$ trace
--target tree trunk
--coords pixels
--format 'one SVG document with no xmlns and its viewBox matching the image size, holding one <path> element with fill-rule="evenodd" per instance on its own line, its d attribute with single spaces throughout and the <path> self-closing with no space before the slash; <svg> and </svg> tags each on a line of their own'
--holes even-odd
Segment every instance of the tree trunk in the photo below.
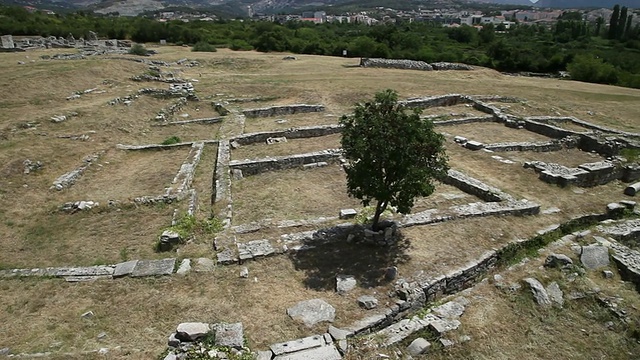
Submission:
<svg viewBox="0 0 640 360">
<path fill-rule="evenodd" d="M 378 231 L 378 225 L 380 216 L 386 209 L 388 202 L 389 201 L 378 201 L 377 205 L 376 206 L 376 211 L 373 219 L 372 226 L 372 230 L 374 231 Z"/>
</svg>

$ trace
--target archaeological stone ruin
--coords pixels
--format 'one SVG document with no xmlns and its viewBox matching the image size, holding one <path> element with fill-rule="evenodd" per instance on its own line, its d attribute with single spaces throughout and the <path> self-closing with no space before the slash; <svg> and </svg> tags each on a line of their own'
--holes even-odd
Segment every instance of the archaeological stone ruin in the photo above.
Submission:
<svg viewBox="0 0 640 360">
<path fill-rule="evenodd" d="M 78 217 L 128 209 L 169 209 L 165 228 L 159 229 L 156 242 L 139 246 L 158 246 L 154 258 L 131 259 L 91 266 L 38 266 L 0 270 L 0 278 L 53 278 L 76 284 L 97 281 L 123 282 L 132 278 L 185 279 L 199 275 L 214 278 L 221 267 L 232 268 L 237 280 L 249 284 L 260 281 L 249 264 L 272 257 L 291 258 L 314 249 L 337 249 L 345 244 L 390 250 L 401 243 L 403 234 L 421 226 L 448 223 L 458 224 L 468 219 L 498 218 L 516 222 L 525 217 L 539 217 L 559 211 L 491 180 L 452 163 L 443 184 L 457 192 L 436 205 L 408 214 L 392 214 L 382 222 L 382 230 L 374 231 L 359 219 L 367 214 L 363 207 L 332 207 L 325 216 L 309 217 L 266 218 L 255 221 L 238 221 L 238 208 L 254 206 L 238 201 L 235 184 L 269 174 L 301 170 L 300 177 L 331 168 L 342 174 L 347 163 L 341 149 L 328 146 L 314 151 L 239 159 L 233 157 L 235 151 L 249 147 L 272 149 L 292 143 L 322 140 L 343 130 L 338 124 L 291 127 L 245 133 L 246 123 L 265 120 L 281 125 L 272 118 L 323 112 L 332 113 L 336 110 L 322 104 L 281 104 L 256 108 L 244 105 L 260 98 L 237 98 L 233 100 L 200 92 L 197 83 L 161 71 L 160 67 L 200 65 L 186 59 L 173 63 L 139 60 L 159 75 L 137 75 L 130 81 L 159 83 L 159 87 L 145 87 L 102 102 L 107 111 L 129 111 L 145 98 L 161 99 L 163 106 L 153 110 L 154 116 L 142 119 L 151 133 L 194 125 L 220 126 L 220 132 L 201 132 L 199 138 L 165 145 L 151 142 L 115 144 L 108 151 L 146 156 L 182 151 L 178 168 L 169 170 L 173 179 L 164 187 L 142 196 L 115 198 L 106 203 L 89 198 L 77 198 L 72 192 L 93 168 L 100 167 L 109 153 L 92 153 L 77 161 L 76 167 L 48 181 L 50 193 L 63 199 L 55 210 L 65 216 Z M 262 360 L 342 359 L 356 341 L 378 341 L 380 350 L 404 343 L 404 352 L 416 357 L 438 348 L 456 346 L 471 339 L 454 339 L 449 335 L 465 326 L 463 315 L 474 301 L 468 290 L 496 271 L 507 271 L 505 266 L 522 248 L 546 251 L 547 240 L 575 247 L 580 261 L 575 264 L 593 272 L 615 265 L 623 279 L 640 286 L 640 225 L 634 197 L 640 190 L 640 163 L 624 156 L 626 150 L 640 150 L 640 134 L 599 126 L 574 117 L 516 116 L 501 108 L 499 103 L 519 103 L 527 100 L 501 96 L 449 94 L 407 99 L 401 103 L 406 109 L 425 109 L 464 105 L 482 115 L 464 114 L 441 120 L 436 116 L 422 117 L 427 121 L 434 119 L 435 130 L 445 133 L 448 145 L 464 148 L 464 154 L 482 155 L 525 170 L 530 179 L 573 189 L 620 185 L 620 200 L 609 204 L 599 212 L 572 217 L 526 238 L 518 238 L 490 247 L 467 263 L 403 274 L 394 263 L 384 270 L 387 292 L 371 292 L 357 273 L 331 273 L 332 289 L 339 297 L 361 290 L 353 304 L 366 315 L 338 327 L 336 323 L 342 310 L 329 299 L 309 298 L 280 306 L 281 315 L 307 332 L 302 338 L 281 340 L 259 349 L 248 348 L 245 333 L 252 329 L 236 319 L 191 318 L 173 325 L 161 341 L 167 345 L 163 360 L 182 359 L 194 351 L 213 359 L 250 355 Z M 185 240 L 176 228 L 182 213 L 196 218 L 204 197 L 207 210 L 223 223 L 220 232 L 205 238 L 208 254 L 184 256 Z M 88 39 L 52 38 L 14 39 L 2 36 L 2 49 L 55 48 L 78 48 L 86 52 L 118 52 L 132 45 L 127 42 L 99 39 L 94 33 Z M 525 276 L 519 284 L 503 284 L 495 274 L 493 282 L 497 288 L 525 288 L 540 306 L 561 308 L 569 300 L 556 283 Z M 461 125 L 483 126 L 502 125 L 506 131 L 542 135 L 547 140 L 490 142 L 456 134 Z M 463 64 L 376 59 L 361 59 L 361 67 L 425 70 L 474 70 Z M 557 153 L 570 150 L 591 154 L 595 161 L 573 166 L 538 160 L 520 161 L 510 155 L 526 153 L 534 158 L 543 153 Z M 193 102 L 207 103 L 220 115 L 175 120 Z M 545 261 L 544 268 L 557 272 L 575 263 L 568 256 L 554 253 Z M 44 165 L 38 160 L 20 160 L 22 175 L 39 176 Z M 69 114 L 54 114 L 46 124 L 61 127 L 78 119 Z M 79 102 L 99 90 L 71 94 L 68 103 Z M 202 193 L 203 177 L 210 193 Z"/>
</svg>

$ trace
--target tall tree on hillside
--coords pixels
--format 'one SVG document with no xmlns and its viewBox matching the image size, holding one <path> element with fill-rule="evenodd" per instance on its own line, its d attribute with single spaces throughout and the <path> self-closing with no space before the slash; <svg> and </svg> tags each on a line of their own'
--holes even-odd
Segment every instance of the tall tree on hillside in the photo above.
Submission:
<svg viewBox="0 0 640 360">
<path fill-rule="evenodd" d="M 616 31 L 617 31 L 616 35 L 616 39 L 620 40 L 623 38 L 627 20 L 628 14 L 628 8 L 623 6 L 621 9 Z"/>
<path fill-rule="evenodd" d="M 626 39 L 630 38 L 632 34 L 632 24 L 633 14 L 629 14 L 627 18 L 626 24 L 624 32 L 623 38 Z"/>
<path fill-rule="evenodd" d="M 375 213 L 372 224 L 372 230 L 377 231 L 380 216 L 388 206 L 396 206 L 399 212 L 405 214 L 410 212 L 416 197 L 421 196 L 425 197 L 431 195 L 435 189 L 434 181 L 444 179 L 447 175 L 448 168 L 444 145 L 445 140 L 443 135 L 434 130 L 434 124 L 429 119 L 421 119 L 419 109 L 406 114 L 403 105 L 398 102 L 396 91 L 386 90 L 376 94 L 374 100 L 363 104 L 357 104 L 352 115 L 342 117 L 339 123 L 343 126 L 341 142 L 344 156 L 350 163 L 344 168 L 347 176 L 347 191 L 350 196 L 360 199 L 365 207 L 373 200 L 377 201 Z"/>
<path fill-rule="evenodd" d="M 604 22 L 603 16 L 602 18 L 601 16 L 597 18 L 596 23 L 595 36 L 599 36 L 600 35 L 600 31 L 602 26 Z"/>
<path fill-rule="evenodd" d="M 616 4 L 613 9 L 613 12 L 610 19 L 609 28 L 609 34 L 608 35 L 609 39 L 615 39 L 617 35 L 619 19 L 620 15 L 620 6 Z"/>
</svg>

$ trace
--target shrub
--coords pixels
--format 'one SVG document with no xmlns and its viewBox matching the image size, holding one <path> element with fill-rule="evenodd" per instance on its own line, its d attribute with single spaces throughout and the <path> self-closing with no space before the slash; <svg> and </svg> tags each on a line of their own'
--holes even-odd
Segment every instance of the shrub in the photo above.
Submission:
<svg viewBox="0 0 640 360">
<path fill-rule="evenodd" d="M 587 82 L 609 84 L 615 84 L 618 79 L 618 73 L 616 69 L 613 65 L 606 63 L 600 58 L 595 57 L 591 55 L 580 55 L 575 57 L 573 61 L 566 66 L 570 74 L 572 79 Z"/>
<path fill-rule="evenodd" d="M 197 42 L 192 48 L 192 51 L 197 52 L 216 52 L 217 50 L 214 46 L 204 41 L 199 41 L 201 42 Z"/>
<path fill-rule="evenodd" d="M 164 145 L 169 145 L 176 144 L 181 142 L 181 140 L 179 137 L 175 136 L 171 136 L 163 141 L 161 144 Z"/>
<path fill-rule="evenodd" d="M 130 54 L 142 56 L 147 56 L 148 54 L 148 50 L 141 44 L 134 44 L 130 49 L 128 53 Z"/>
</svg>

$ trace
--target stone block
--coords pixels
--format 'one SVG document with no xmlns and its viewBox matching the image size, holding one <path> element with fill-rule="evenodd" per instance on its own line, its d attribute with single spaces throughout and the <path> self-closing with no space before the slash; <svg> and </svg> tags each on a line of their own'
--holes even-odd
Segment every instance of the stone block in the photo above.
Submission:
<svg viewBox="0 0 640 360">
<path fill-rule="evenodd" d="M 269 349 L 276 355 L 286 354 L 323 346 L 326 344 L 323 336 L 319 335 L 315 335 L 313 336 L 307 337 L 289 341 L 287 342 L 272 344 Z"/>
<path fill-rule="evenodd" d="M 339 218 L 342 219 L 349 219 L 353 218 L 357 215 L 357 211 L 354 209 L 341 209 L 339 213 Z"/>
<path fill-rule="evenodd" d="M 244 345 L 244 338 L 243 327 L 242 323 L 233 323 L 229 324 L 225 323 L 221 323 L 217 324 L 213 324 L 212 328 L 215 334 L 215 345 L 220 346 L 224 346 L 238 349 L 242 349 Z"/>
<path fill-rule="evenodd" d="M 567 256 L 563 254 L 555 254 L 555 253 L 548 256 L 545 261 L 544 266 L 553 268 L 558 267 L 562 267 L 566 265 L 570 265 L 574 262 Z"/>
<path fill-rule="evenodd" d="M 182 341 L 186 341 L 190 342 L 195 341 L 202 338 L 207 335 L 210 331 L 210 325 L 205 323 L 197 322 L 188 322 L 179 324 L 176 330 L 176 338 Z"/>
<path fill-rule="evenodd" d="M 166 258 L 168 259 L 152 260 L 139 260 L 131 274 L 132 277 L 158 276 L 167 275 L 171 275 L 174 269 L 176 260 L 175 258 Z"/>
<path fill-rule="evenodd" d="M 461 144 L 465 144 L 468 140 L 467 138 L 460 136 L 455 136 L 454 138 L 454 142 Z"/>
<path fill-rule="evenodd" d="M 344 294 L 352 290 L 356 287 L 357 283 L 357 282 L 354 276 L 350 275 L 337 275 L 336 278 L 336 291 L 340 294 Z"/>
<path fill-rule="evenodd" d="M 328 333 L 332 336 L 334 340 L 343 340 L 347 338 L 347 336 L 352 335 L 350 334 L 352 333 L 347 330 L 340 329 L 330 325 L 328 329 Z"/>
<path fill-rule="evenodd" d="M 276 356 L 273 360 L 338 360 L 342 359 L 342 357 L 334 345 L 328 345 L 326 346 L 320 347 L 304 350 L 298 352 L 280 355 Z"/>
<path fill-rule="evenodd" d="M 122 263 L 116 264 L 113 275 L 114 278 L 126 276 L 131 274 L 133 271 L 138 262 L 138 260 L 133 260 L 131 261 L 124 262 Z"/>
<path fill-rule="evenodd" d="M 542 306 L 547 306 L 551 305 L 551 300 L 550 300 L 546 290 L 543 286 L 537 279 L 531 278 L 526 278 L 522 281 L 529 286 L 534 297 L 537 303 Z"/>
<path fill-rule="evenodd" d="M 583 246 L 581 255 L 580 259 L 584 267 L 589 270 L 596 270 L 603 267 L 609 266 L 610 263 L 608 250 L 606 247 L 599 245 L 590 245 L 588 246 Z"/>
<path fill-rule="evenodd" d="M 359 306 L 365 309 L 369 310 L 377 307 L 378 305 L 378 301 L 375 297 L 367 295 L 362 295 L 364 296 L 361 296 L 357 299 Z"/>
<path fill-rule="evenodd" d="M 484 144 L 476 141 L 470 140 L 472 141 L 468 141 L 463 145 L 467 148 L 471 150 L 479 150 L 483 148 L 484 146 Z"/>
<path fill-rule="evenodd" d="M 287 313 L 292 319 L 303 322 L 306 326 L 311 327 L 320 322 L 326 321 L 331 322 L 335 319 L 335 308 L 322 299 L 313 299 L 312 300 L 302 301 L 292 307 L 287 309 Z"/>
<path fill-rule="evenodd" d="M 427 352 L 431 345 L 426 339 L 422 338 L 418 338 L 413 341 L 410 344 L 407 348 L 407 352 L 412 356 L 417 356 L 426 352 Z"/>
<path fill-rule="evenodd" d="M 429 323 L 429 328 L 433 331 L 440 335 L 441 335 L 447 332 L 455 330 L 461 325 L 460 321 L 456 320 L 434 320 Z"/>
<path fill-rule="evenodd" d="M 191 260 L 189 259 L 183 259 L 177 271 L 176 270 L 176 274 L 181 275 L 185 275 L 191 271 Z"/>
</svg>

